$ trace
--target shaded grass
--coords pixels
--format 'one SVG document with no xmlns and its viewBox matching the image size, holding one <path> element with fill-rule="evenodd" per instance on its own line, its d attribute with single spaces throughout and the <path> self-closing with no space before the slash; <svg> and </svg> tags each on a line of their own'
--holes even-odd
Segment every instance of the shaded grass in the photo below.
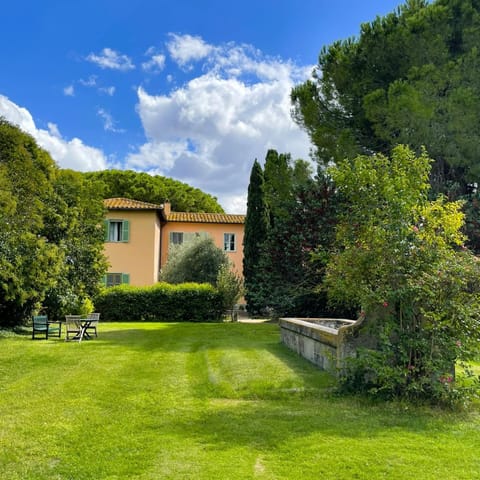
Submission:
<svg viewBox="0 0 480 480">
<path fill-rule="evenodd" d="M 126 324 L 102 324 L 99 338 L 91 342 L 71 343 L 56 340 L 32 341 L 26 336 L 0 336 L 0 479 L 251 479 L 403 479 L 411 476 L 420 479 L 480 479 L 480 424 L 477 411 L 454 413 L 393 403 L 375 405 L 356 399 L 336 397 L 331 391 L 333 379 L 280 345 L 278 327 L 270 324 Z"/>
</svg>

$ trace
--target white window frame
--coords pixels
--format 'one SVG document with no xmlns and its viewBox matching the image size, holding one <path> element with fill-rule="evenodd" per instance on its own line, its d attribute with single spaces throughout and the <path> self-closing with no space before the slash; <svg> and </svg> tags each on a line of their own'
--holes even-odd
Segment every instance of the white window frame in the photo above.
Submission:
<svg viewBox="0 0 480 480">
<path fill-rule="evenodd" d="M 234 233 L 224 233 L 224 251 L 227 252 L 236 252 L 236 234 Z"/>
</svg>

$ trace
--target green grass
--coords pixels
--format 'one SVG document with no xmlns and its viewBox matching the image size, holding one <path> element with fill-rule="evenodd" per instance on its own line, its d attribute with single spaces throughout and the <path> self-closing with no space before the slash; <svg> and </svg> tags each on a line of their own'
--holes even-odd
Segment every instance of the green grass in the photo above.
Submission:
<svg viewBox="0 0 480 480">
<path fill-rule="evenodd" d="M 97 340 L 68 344 L 61 340 L 32 340 L 27 336 L 0 336 L 0 479 L 36 480 L 203 479 L 362 479 L 469 480 L 480 478 L 480 421 L 476 410 L 465 413 L 451 413 L 394 403 L 375 405 L 355 399 L 337 397 L 331 392 L 332 379 L 281 345 L 277 326 L 270 324 L 103 324 Z"/>
</svg>

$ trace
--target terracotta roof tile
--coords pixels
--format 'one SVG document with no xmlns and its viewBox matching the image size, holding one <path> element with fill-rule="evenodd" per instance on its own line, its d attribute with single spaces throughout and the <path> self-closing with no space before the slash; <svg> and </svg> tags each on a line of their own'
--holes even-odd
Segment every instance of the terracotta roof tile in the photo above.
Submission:
<svg viewBox="0 0 480 480">
<path fill-rule="evenodd" d="M 163 206 L 155 204 L 124 198 L 110 198 L 104 200 L 104 206 L 109 209 L 135 210 L 163 210 Z"/>
<path fill-rule="evenodd" d="M 172 212 L 167 215 L 167 222 L 183 222 L 206 223 L 219 223 L 242 224 L 245 222 L 245 215 L 226 214 L 214 213 L 199 213 L 177 212 Z"/>
</svg>

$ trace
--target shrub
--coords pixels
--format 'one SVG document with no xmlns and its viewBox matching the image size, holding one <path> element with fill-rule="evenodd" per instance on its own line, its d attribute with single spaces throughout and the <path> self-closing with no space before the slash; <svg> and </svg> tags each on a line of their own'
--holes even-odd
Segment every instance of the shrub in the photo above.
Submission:
<svg viewBox="0 0 480 480">
<path fill-rule="evenodd" d="M 166 282 L 177 284 L 186 282 L 207 283 L 214 285 L 216 282 L 218 273 L 222 265 L 228 264 L 228 259 L 225 253 L 215 245 L 211 238 L 204 238 L 199 236 L 188 241 L 180 245 L 175 245 L 170 250 L 168 260 L 161 273 L 161 279 Z"/>
<path fill-rule="evenodd" d="M 216 285 L 218 291 L 222 296 L 222 305 L 224 310 L 229 310 L 233 309 L 235 305 L 242 295 L 243 293 L 243 281 L 231 268 L 231 264 L 225 264 L 221 266 L 217 276 Z"/>
<path fill-rule="evenodd" d="M 343 379 L 343 386 L 377 396 L 426 399 L 445 404 L 468 398 L 471 389 L 455 381 L 455 367 L 468 375 L 465 365 L 477 355 L 480 332 L 480 262 L 463 245 L 465 238 L 461 232 L 464 218 L 460 202 L 448 202 L 443 196 L 430 201 L 428 178 L 431 162 L 424 153 L 418 157 L 406 147 L 400 146 L 393 150 L 391 160 L 381 155 L 370 157 L 361 156 L 352 161 L 345 161 L 330 170 L 339 191 L 345 197 L 345 205 L 336 232 L 335 248 L 328 263 L 325 284 L 331 297 L 361 305 L 375 343 L 375 348 L 358 355 Z"/>
<path fill-rule="evenodd" d="M 199 284 L 189 283 L 174 285 L 162 283 L 149 287 L 137 287 L 125 285 L 104 289 L 95 301 L 95 310 L 100 313 L 105 321 L 191 321 L 196 322 L 215 321 L 220 319 L 222 314 L 222 295 L 212 286 L 208 284 Z"/>
</svg>

